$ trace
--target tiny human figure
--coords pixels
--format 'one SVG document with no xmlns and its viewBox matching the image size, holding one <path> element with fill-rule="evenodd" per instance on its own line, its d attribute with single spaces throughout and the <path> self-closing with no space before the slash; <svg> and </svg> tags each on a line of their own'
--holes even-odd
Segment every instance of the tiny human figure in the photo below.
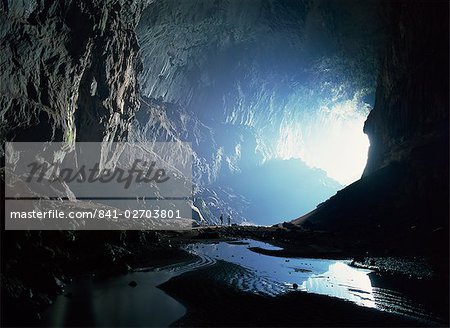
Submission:
<svg viewBox="0 0 450 328">
<path fill-rule="evenodd" d="M 222 227 L 223 223 L 223 216 L 221 213 L 220 220 L 220 224 Z"/>
<path fill-rule="evenodd" d="M 229 215 L 227 219 L 228 221 L 228 226 L 231 226 L 231 218 Z"/>
</svg>

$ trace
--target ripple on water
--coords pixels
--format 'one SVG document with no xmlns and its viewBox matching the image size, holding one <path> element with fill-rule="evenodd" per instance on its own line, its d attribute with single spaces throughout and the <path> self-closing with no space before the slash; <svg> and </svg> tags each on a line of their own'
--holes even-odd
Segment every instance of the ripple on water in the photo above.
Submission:
<svg viewBox="0 0 450 328">
<path fill-rule="evenodd" d="M 254 252 L 249 248 L 257 247 L 272 250 L 280 250 L 281 248 L 253 240 L 242 240 L 234 242 L 199 243 L 187 245 L 184 249 L 197 256 L 195 260 L 156 268 L 143 268 L 137 272 L 98 281 L 89 276 L 68 286 L 69 297 L 59 296 L 45 314 L 43 320 L 44 324 L 51 326 L 63 326 L 68 323 L 77 326 L 167 326 L 185 314 L 185 307 L 156 287 L 175 276 L 202 268 L 214 267 L 206 272 L 210 277 L 227 283 L 243 291 L 270 296 L 275 296 L 296 290 L 340 298 L 358 305 L 401 314 L 434 323 L 441 321 L 426 310 L 423 306 L 412 301 L 403 294 L 397 291 L 372 286 L 369 276 L 370 270 L 351 267 L 349 261 L 335 260 L 275 257 Z M 132 280 L 137 282 L 136 288 L 131 288 L 127 285 Z"/>
<path fill-rule="evenodd" d="M 295 258 L 289 258 L 276 257 L 253 252 L 250 248 L 260 248 L 268 250 L 280 250 L 281 248 L 262 242 L 247 239 L 233 242 L 199 243 L 186 246 L 186 250 L 203 258 L 208 256 L 211 261 L 224 261 L 236 264 L 245 270 L 226 270 L 222 273 L 216 273 L 216 278 L 242 290 L 259 294 L 274 296 L 296 290 L 335 297 L 349 301 L 362 306 L 405 315 L 429 322 L 436 322 L 440 319 L 425 310 L 422 305 L 414 302 L 400 292 L 374 287 L 372 285 L 369 275 L 372 271 L 367 269 L 355 268 L 349 265 L 349 261 L 341 260 Z M 202 263 L 208 263 L 205 259 L 192 265 L 191 269 L 202 267 Z"/>
</svg>

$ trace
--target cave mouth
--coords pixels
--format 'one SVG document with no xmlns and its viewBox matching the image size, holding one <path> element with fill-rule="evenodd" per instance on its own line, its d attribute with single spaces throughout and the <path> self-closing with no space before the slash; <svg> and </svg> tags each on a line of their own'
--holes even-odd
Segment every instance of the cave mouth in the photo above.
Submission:
<svg viewBox="0 0 450 328">
<path fill-rule="evenodd" d="M 364 123 L 374 103 L 378 62 L 378 52 L 382 38 L 379 34 L 376 3 L 364 1 L 323 2 L 319 1 L 308 2 L 272 1 L 267 0 L 223 2 L 180 0 L 151 3 L 144 11 L 136 29 L 144 68 L 140 76 L 141 93 L 144 100 L 145 114 L 137 113 L 138 121 L 149 139 L 167 140 L 167 136 L 192 143 L 197 162 L 194 166 L 194 184 L 198 187 L 195 195 L 198 208 L 216 218 L 224 212 L 258 223 L 268 224 L 291 219 L 310 211 L 344 187 L 359 179 L 366 165 L 369 141 L 363 130 Z M 262 204 L 275 202 L 288 210 L 282 213 L 273 213 L 267 207 L 242 214 L 244 206 L 228 198 L 227 194 L 218 195 L 218 190 L 228 188 L 234 193 L 241 193 L 248 203 Z M 273 186 L 280 183 L 279 172 L 283 172 L 284 189 Z M 238 180 L 253 185 L 252 190 L 242 185 Z M 285 180 L 295 179 L 295 188 Z"/>
<path fill-rule="evenodd" d="M 276 157 L 282 159 L 299 159 L 305 162 L 309 167 L 320 169 L 326 172 L 327 176 L 344 186 L 348 185 L 360 178 L 366 165 L 369 145 L 369 139 L 363 132 L 363 126 L 372 106 L 356 98 L 321 106 L 311 114 L 305 115 L 300 119 L 292 121 L 285 121 L 280 127 L 280 135 L 276 143 Z"/>
</svg>

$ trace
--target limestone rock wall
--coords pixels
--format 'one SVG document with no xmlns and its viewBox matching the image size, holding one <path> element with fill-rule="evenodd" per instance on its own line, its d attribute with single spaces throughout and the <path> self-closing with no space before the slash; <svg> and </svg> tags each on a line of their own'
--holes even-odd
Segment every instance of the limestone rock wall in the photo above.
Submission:
<svg viewBox="0 0 450 328">
<path fill-rule="evenodd" d="M 138 1 L 104 1 L 100 0 L 72 1 L 48 1 L 30 0 L 1 2 L 0 23 L 0 137 L 2 144 L 5 140 L 28 141 L 44 141 L 53 140 L 71 142 L 75 140 L 84 141 L 120 140 L 125 137 L 132 117 L 139 104 L 137 75 L 142 67 L 138 52 L 139 48 L 134 30 L 144 5 Z"/>
</svg>

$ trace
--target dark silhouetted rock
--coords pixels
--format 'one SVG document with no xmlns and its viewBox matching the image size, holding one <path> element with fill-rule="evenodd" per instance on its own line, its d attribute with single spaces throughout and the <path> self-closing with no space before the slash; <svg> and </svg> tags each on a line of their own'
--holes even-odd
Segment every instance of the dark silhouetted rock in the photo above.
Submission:
<svg viewBox="0 0 450 328">
<path fill-rule="evenodd" d="M 386 47 L 383 53 L 383 62 L 379 73 L 375 105 L 366 122 L 364 130 L 369 137 L 371 145 L 363 178 L 340 191 L 311 213 L 294 221 L 306 228 L 347 233 L 349 238 L 378 252 L 423 253 L 445 255 L 448 259 L 449 151 L 448 52 L 448 1 L 436 2 L 432 5 L 417 1 L 386 2 L 382 8 L 386 30 Z M 445 234 L 434 236 L 432 230 L 442 227 Z"/>
</svg>

